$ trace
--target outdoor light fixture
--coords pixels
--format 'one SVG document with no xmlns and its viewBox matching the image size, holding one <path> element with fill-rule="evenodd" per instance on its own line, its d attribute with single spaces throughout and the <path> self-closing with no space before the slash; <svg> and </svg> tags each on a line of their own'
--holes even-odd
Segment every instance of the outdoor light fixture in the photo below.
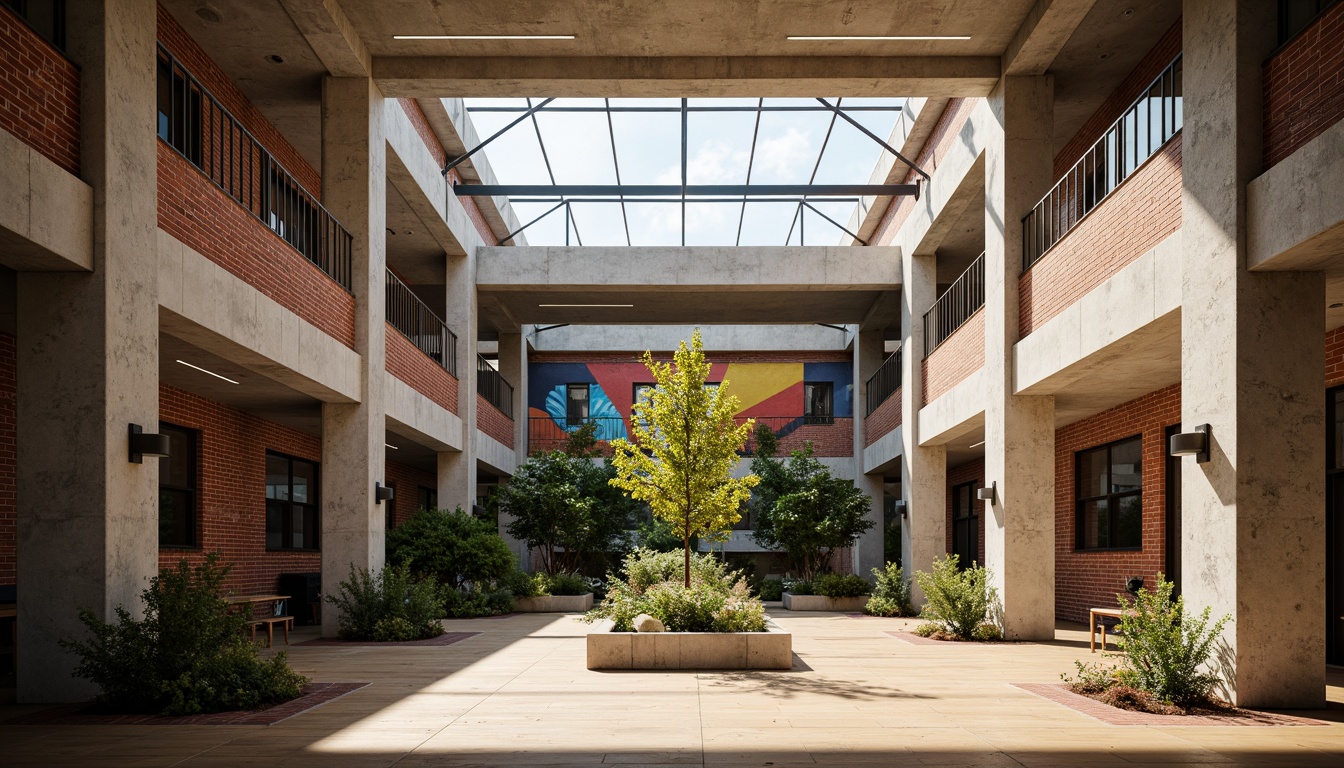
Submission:
<svg viewBox="0 0 1344 768">
<path fill-rule="evenodd" d="M 1193 432 L 1175 434 L 1171 436 L 1169 444 L 1169 455 L 1174 457 L 1189 456 L 1197 456 L 1197 463 L 1205 463 L 1210 460 L 1211 450 L 1211 428 L 1209 424 L 1202 424 L 1195 427 Z"/>
<path fill-rule="evenodd" d="M 379 482 L 375 482 L 375 502 L 380 504 L 386 501 L 394 500 L 395 493 L 393 487 L 384 486 Z"/>
<path fill-rule="evenodd" d="M 235 385 L 239 384 L 239 382 L 227 377 L 177 358 L 176 362 L 185 366 Z"/>
<path fill-rule="evenodd" d="M 392 39 L 399 40 L 531 40 L 574 40 L 576 36 L 572 34 L 548 35 L 537 35 L 516 34 L 512 35 L 394 35 Z"/>
<path fill-rule="evenodd" d="M 170 456 L 170 441 L 167 435 L 151 433 L 145 433 L 140 425 L 132 423 L 129 427 L 129 462 L 141 464 L 144 457 L 158 458 Z"/>
<path fill-rule="evenodd" d="M 913 35 L 911 36 L 788 36 L 786 40 L 793 41 L 963 41 L 972 39 L 967 35 Z"/>
<path fill-rule="evenodd" d="M 978 500 L 985 501 L 992 505 L 996 503 L 997 498 L 996 487 L 996 480 L 990 486 L 980 488 L 976 490 L 976 497 Z"/>
<path fill-rule="evenodd" d="M 902 499 L 897 499 L 892 502 L 893 511 L 895 512 L 903 518 L 907 516 L 908 510 L 906 501 Z"/>
<path fill-rule="evenodd" d="M 1126 591 L 1132 595 L 1138 596 L 1137 594 L 1144 586 L 1145 580 L 1141 577 L 1136 577 L 1127 578 L 1126 585 Z"/>
</svg>

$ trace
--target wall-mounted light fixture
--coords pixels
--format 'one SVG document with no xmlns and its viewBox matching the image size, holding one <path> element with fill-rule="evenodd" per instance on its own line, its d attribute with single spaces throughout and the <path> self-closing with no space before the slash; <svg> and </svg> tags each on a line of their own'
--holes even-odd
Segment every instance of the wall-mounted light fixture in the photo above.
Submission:
<svg viewBox="0 0 1344 768">
<path fill-rule="evenodd" d="M 1211 456 L 1211 428 L 1209 424 L 1202 424 L 1195 427 L 1194 431 L 1175 434 L 1170 437 L 1169 446 L 1169 454 L 1174 457 L 1187 456 L 1197 456 L 1197 463 L 1205 463 L 1209 461 Z"/>
<path fill-rule="evenodd" d="M 384 486 L 379 482 L 375 482 L 375 502 L 380 504 L 386 501 L 394 500 L 395 495 L 394 488 L 388 486 Z"/>
<path fill-rule="evenodd" d="M 1144 587 L 1145 581 L 1142 577 L 1136 577 L 1138 576 L 1127 579 L 1126 584 L 1126 590 L 1130 595 L 1137 596 L 1137 593 Z"/>
<path fill-rule="evenodd" d="M 997 502 L 996 480 L 988 486 L 977 489 L 975 497 L 979 500 L 988 502 L 991 506 Z"/>
<path fill-rule="evenodd" d="M 892 503 L 892 508 L 894 512 L 904 519 L 908 513 L 908 507 L 906 501 L 902 499 L 895 499 Z"/>
<path fill-rule="evenodd" d="M 145 433 L 140 425 L 132 423 L 129 427 L 129 462 L 138 464 L 143 463 L 143 457 L 157 458 L 170 456 L 170 441 L 167 435 L 152 433 Z"/>
</svg>

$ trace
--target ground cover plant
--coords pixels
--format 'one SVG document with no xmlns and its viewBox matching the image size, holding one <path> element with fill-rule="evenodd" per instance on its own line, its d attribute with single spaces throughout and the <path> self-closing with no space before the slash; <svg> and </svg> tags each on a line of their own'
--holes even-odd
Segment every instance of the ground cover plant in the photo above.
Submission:
<svg viewBox="0 0 1344 768">
<path fill-rule="evenodd" d="M 1220 678 L 1208 668 L 1215 644 L 1230 615 L 1211 622 L 1211 609 L 1207 607 L 1199 614 L 1186 613 L 1183 597 L 1172 598 L 1174 585 L 1159 574 L 1154 590 L 1138 590 L 1133 597 L 1123 594 L 1118 595 L 1122 610 L 1119 665 L 1076 663 L 1076 674 L 1061 676 L 1073 691 L 1121 708 L 1165 714 L 1191 714 L 1229 709 L 1231 705 L 1213 694 Z"/>
<path fill-rule="evenodd" d="M 916 571 L 915 580 L 925 596 L 926 603 L 920 615 L 926 622 L 915 629 L 917 634 L 938 639 L 991 641 L 1001 639 L 1002 633 L 998 626 L 991 621 L 991 611 L 997 600 L 997 591 L 989 585 L 989 572 L 983 567 L 973 565 L 966 568 L 959 567 L 957 555 L 949 554 L 933 563 L 931 572 Z"/>
<path fill-rule="evenodd" d="M 338 585 L 336 592 L 325 596 L 325 600 L 339 609 L 339 638 L 349 641 L 396 642 L 426 639 L 440 635 L 444 631 L 440 620 L 444 615 L 444 602 L 438 585 L 429 577 L 414 578 L 405 562 L 398 564 L 386 564 L 378 573 L 351 566 L 349 577 Z"/>
<path fill-rule="evenodd" d="M 865 607 L 865 613 L 876 616 L 891 617 L 916 615 L 911 598 L 910 582 L 906 579 L 902 567 L 894 562 L 887 562 L 883 568 L 875 568 L 871 570 L 875 580 L 871 596 Z"/>
<path fill-rule="evenodd" d="M 686 562 L 682 552 L 657 552 L 652 550 L 638 549 L 626 556 L 622 574 L 609 575 L 607 596 L 585 616 L 585 620 L 612 619 L 615 632 L 633 631 L 634 618 L 643 612 L 660 620 L 669 632 L 761 632 L 766 630 L 766 618 L 762 602 L 752 595 L 747 581 L 710 554 L 695 554 Z M 685 573 L 690 573 L 690 586 L 684 584 Z"/>
<path fill-rule="evenodd" d="M 248 638 L 246 616 L 231 610 L 222 585 L 230 567 L 219 565 L 218 554 L 213 552 L 194 568 L 183 558 L 174 569 L 163 569 L 143 592 L 144 619 L 137 619 L 123 606 L 116 607 L 116 622 L 103 622 L 89 609 L 81 609 L 79 617 L 92 636 L 89 640 L 62 641 L 61 645 L 80 658 L 73 675 L 91 680 L 99 686 L 98 704 L 111 711 L 181 715 L 262 708 L 299 697 L 308 680 L 290 668 L 283 652 L 266 661 L 259 657 L 256 644 Z"/>
</svg>

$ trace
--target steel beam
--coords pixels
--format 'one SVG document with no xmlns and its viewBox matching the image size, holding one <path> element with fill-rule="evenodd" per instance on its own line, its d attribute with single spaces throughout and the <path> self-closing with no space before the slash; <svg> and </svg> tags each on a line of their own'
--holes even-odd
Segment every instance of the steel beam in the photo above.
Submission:
<svg viewBox="0 0 1344 768">
<path fill-rule="evenodd" d="M 863 196 L 919 196 L 919 184 L 808 185 L 804 184 L 781 185 L 504 185 L 458 184 L 452 188 L 458 197 L 493 196 L 515 198 L 545 196 L 573 197 L 580 196 L 671 197 L 673 202 L 681 201 L 683 194 L 688 197 L 713 195 L 718 196 L 772 196 L 805 195 L 811 197 Z"/>
</svg>

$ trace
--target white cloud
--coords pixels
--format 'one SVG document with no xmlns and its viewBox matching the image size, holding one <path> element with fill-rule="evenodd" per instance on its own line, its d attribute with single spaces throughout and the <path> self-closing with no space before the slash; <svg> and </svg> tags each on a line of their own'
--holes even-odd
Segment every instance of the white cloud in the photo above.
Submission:
<svg viewBox="0 0 1344 768">
<path fill-rule="evenodd" d="M 780 177 L 797 176 L 799 167 L 805 167 L 802 180 L 805 181 L 815 160 L 815 149 L 810 148 L 810 133 L 791 126 L 781 135 L 768 138 L 758 143 L 754 165 L 756 169 L 770 173 Z"/>
<path fill-rule="evenodd" d="M 743 150 L 734 150 L 727 143 L 720 140 L 707 140 L 701 144 L 687 161 L 687 179 L 689 184 L 725 184 L 745 182 L 749 153 Z M 679 184 L 681 176 L 679 164 L 665 168 L 659 175 L 656 184 Z"/>
</svg>

